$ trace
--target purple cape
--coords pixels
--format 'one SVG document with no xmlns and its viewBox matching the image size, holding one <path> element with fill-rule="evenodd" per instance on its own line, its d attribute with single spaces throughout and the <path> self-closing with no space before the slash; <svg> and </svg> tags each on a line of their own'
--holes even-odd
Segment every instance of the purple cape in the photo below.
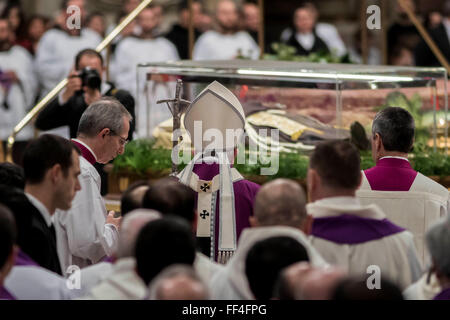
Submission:
<svg viewBox="0 0 450 320">
<path fill-rule="evenodd" d="M 241 233 L 244 228 L 250 227 L 249 217 L 253 215 L 253 204 L 256 194 L 260 187 L 258 184 L 245 180 L 241 180 L 233 183 L 235 202 L 236 224 L 237 241 L 239 238 Z M 200 164 L 195 164 L 194 167 L 193 172 L 197 174 L 201 180 L 211 181 L 219 172 L 219 165 L 215 163 L 211 164 L 202 163 Z M 219 224 L 220 218 L 219 205 L 220 193 L 218 190 L 217 195 L 215 222 L 215 258 L 217 257 L 218 247 Z"/>
<path fill-rule="evenodd" d="M 82 156 L 92 165 L 94 165 L 96 162 L 94 155 L 83 145 L 77 142 L 78 141 L 71 140 L 73 144 L 77 146 L 78 147 L 80 151 Z"/>
<path fill-rule="evenodd" d="M 18 254 L 15 260 L 15 266 L 39 266 L 36 262 L 31 259 L 27 254 L 20 249 Z"/>
<path fill-rule="evenodd" d="M 396 158 L 385 158 L 377 161 L 376 166 L 366 170 L 364 172 L 372 190 L 377 191 L 409 191 L 412 184 L 416 178 L 417 172 L 413 170 L 409 162 L 408 161 Z"/>
<path fill-rule="evenodd" d="M 12 295 L 7 289 L 2 286 L 0 286 L 0 300 L 17 300 L 17 298 Z"/>
<path fill-rule="evenodd" d="M 348 244 L 353 245 L 375 240 L 404 231 L 404 229 L 394 224 L 387 219 L 378 220 L 376 219 L 359 217 L 354 215 L 346 214 L 341 214 L 343 215 L 319 218 L 314 218 L 313 222 L 312 231 L 313 236 L 340 244 Z"/>
<path fill-rule="evenodd" d="M 432 299 L 434 300 L 450 300 L 450 288 L 447 288 L 442 291 L 437 295 Z"/>
</svg>

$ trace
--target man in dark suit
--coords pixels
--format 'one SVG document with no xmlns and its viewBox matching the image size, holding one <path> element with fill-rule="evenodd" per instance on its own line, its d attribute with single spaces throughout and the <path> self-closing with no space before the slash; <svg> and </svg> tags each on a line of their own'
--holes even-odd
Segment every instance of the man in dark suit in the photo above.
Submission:
<svg viewBox="0 0 450 320">
<path fill-rule="evenodd" d="M 31 142 L 24 153 L 24 168 L 26 180 L 25 191 L 5 185 L 0 185 L 0 202 L 9 207 L 15 216 L 18 232 L 17 243 L 23 252 L 41 266 L 62 275 L 57 249 L 55 229 L 52 222 L 52 217 L 57 209 L 68 210 L 76 193 L 81 188 L 77 177 L 80 173 L 79 160 L 79 151 L 69 140 L 53 135 L 43 135 L 37 139 Z"/>
<path fill-rule="evenodd" d="M 98 100 L 103 96 L 110 96 L 114 97 L 120 101 L 132 116 L 133 120 L 130 125 L 130 129 L 128 139 L 132 139 L 135 126 L 135 101 L 128 91 L 118 89 L 111 83 L 103 81 L 103 74 L 105 70 L 103 58 L 99 53 L 92 49 L 86 49 L 79 52 L 75 59 L 75 69 L 69 75 L 68 83 L 64 91 L 48 105 L 45 109 L 41 111 L 36 120 L 35 127 L 40 130 L 49 130 L 64 126 L 69 126 L 70 132 L 70 138 L 76 138 L 77 134 L 78 126 L 81 116 L 90 104 Z M 96 71 L 99 78 L 98 86 L 94 88 L 87 83 L 83 83 L 82 74 L 86 68 Z M 97 164 L 96 168 L 102 179 L 101 195 L 107 194 L 107 175 L 103 170 L 104 165 Z"/>
<path fill-rule="evenodd" d="M 443 54 L 447 61 L 450 61 L 450 1 L 445 1 L 442 12 L 443 18 L 441 24 L 435 28 L 431 30 L 429 30 L 429 34 Z M 415 60 L 416 66 L 441 66 L 441 63 L 437 59 L 423 39 L 417 46 L 415 50 Z"/>
</svg>

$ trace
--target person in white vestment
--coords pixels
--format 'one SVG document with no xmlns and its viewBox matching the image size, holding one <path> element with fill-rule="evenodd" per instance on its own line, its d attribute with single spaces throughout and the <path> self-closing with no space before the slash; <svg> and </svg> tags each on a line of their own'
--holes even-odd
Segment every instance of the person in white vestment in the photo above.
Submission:
<svg viewBox="0 0 450 320">
<path fill-rule="evenodd" d="M 387 107 L 376 114 L 372 126 L 372 157 L 376 165 L 369 169 L 364 170 L 362 174 L 362 182 L 356 195 L 363 204 L 373 203 L 378 205 L 386 214 L 391 221 L 409 230 L 413 233 L 420 258 L 424 266 L 429 265 L 429 258 L 424 240 L 427 229 L 441 218 L 448 215 L 450 207 L 450 195 L 448 189 L 414 169 L 408 159 L 408 154 L 413 148 L 415 132 L 415 122 L 411 114 L 403 108 L 397 107 Z"/>
<path fill-rule="evenodd" d="M 139 37 L 126 37 L 118 43 L 112 63 L 114 72 L 113 76 L 117 86 L 130 92 L 135 98 L 138 104 L 136 111 L 136 115 L 137 125 L 136 130 L 139 137 L 143 137 L 154 127 L 161 122 L 171 117 L 170 111 L 166 108 L 155 104 L 158 99 L 165 99 L 169 96 L 173 96 L 175 92 L 175 82 L 169 84 L 163 80 L 161 81 L 153 81 L 148 85 L 145 72 L 138 72 L 137 65 L 153 62 L 162 62 L 179 60 L 178 52 L 174 44 L 165 38 L 161 37 L 154 38 L 153 31 L 157 24 L 157 18 L 153 9 L 149 7 L 143 10 L 138 17 L 138 23 L 141 27 L 142 31 Z M 147 100 L 145 94 L 150 98 L 153 107 L 151 120 L 147 112 Z"/>
<path fill-rule="evenodd" d="M 208 289 L 206 285 L 191 266 L 179 264 L 181 265 L 172 265 L 163 270 L 149 285 L 149 300 L 208 300 L 209 296 Z"/>
<path fill-rule="evenodd" d="M 127 140 L 132 116 L 119 101 L 113 98 L 106 97 L 99 100 L 89 106 L 82 115 L 79 123 L 77 139 L 71 141 L 81 150 L 80 163 L 81 172 L 80 177 L 81 190 L 74 198 L 71 209 L 67 212 L 56 212 L 55 223 L 57 231 L 58 251 L 64 273 L 70 265 L 76 265 L 81 268 L 97 263 L 107 256 L 111 256 L 117 250 L 118 236 L 118 229 L 121 218 L 115 218 L 115 212 L 107 213 L 104 201 L 100 193 L 100 187 L 101 183 L 99 174 L 93 165 L 97 162 L 105 164 L 112 160 L 118 155 L 123 153 Z"/>
<path fill-rule="evenodd" d="M 170 214 L 179 216 L 187 220 L 192 227 L 192 230 L 195 235 L 197 227 L 195 192 L 187 186 L 172 178 L 165 178 L 154 183 L 145 194 L 142 202 L 144 208 L 156 210 L 164 215 Z M 194 269 L 205 283 L 209 283 L 215 273 L 222 269 L 223 266 L 211 260 L 204 254 L 197 250 L 194 265 Z"/>
<path fill-rule="evenodd" d="M 224 269 L 217 272 L 211 281 L 210 288 L 212 299 L 249 300 L 254 298 L 249 286 L 245 273 L 245 260 L 250 249 L 256 242 L 275 236 L 285 236 L 293 238 L 305 247 L 310 261 L 311 265 L 317 267 L 324 267 L 328 265 L 325 261 L 309 242 L 307 237 L 311 223 L 311 219 L 307 216 L 305 208 L 306 198 L 302 189 L 297 183 L 284 179 L 277 179 L 262 186 L 255 199 L 254 208 L 254 216 L 250 218 L 251 228 L 244 229 L 238 244 L 236 252 L 226 265 Z"/>
<path fill-rule="evenodd" d="M 117 260 L 110 266 L 110 270 L 103 280 L 92 288 L 83 288 L 84 290 L 89 289 L 89 293 L 81 299 L 92 300 L 135 300 L 144 299 L 147 293 L 147 289 L 145 284 L 136 272 L 136 262 L 134 256 L 135 243 L 138 235 L 143 226 L 150 222 L 161 218 L 161 214 L 155 210 L 141 209 L 137 209 L 128 213 L 124 218 L 121 224 L 119 243 L 118 250 L 116 254 Z M 95 265 L 87 268 L 95 268 Z"/>
<path fill-rule="evenodd" d="M 33 69 L 33 61 L 31 55 L 23 47 L 12 44 L 11 39 L 13 32 L 7 18 L 0 18 L 0 141 L 6 141 L 13 129 L 22 119 L 33 105 L 37 90 L 37 83 L 36 76 Z M 17 141 L 27 140 L 32 137 L 32 126 L 27 126 L 20 132 L 16 138 Z"/>
<path fill-rule="evenodd" d="M 355 196 L 356 190 L 361 182 L 360 157 L 357 150 L 352 144 L 342 141 L 331 141 L 317 145 L 311 157 L 307 177 L 309 195 L 312 202 L 306 206 L 308 214 L 314 217 L 310 239 L 312 244 L 330 264 L 340 266 L 351 275 L 361 276 L 373 269 L 379 270 L 381 276 L 392 281 L 403 290 L 422 275 L 421 266 L 414 243 L 412 233 L 396 225 L 389 220 L 380 208 L 375 205 L 362 205 Z"/>
<path fill-rule="evenodd" d="M 241 56 L 242 57 L 253 59 L 258 59 L 260 52 L 259 47 L 248 32 L 238 30 L 239 23 L 238 22 L 239 17 L 236 5 L 232 0 L 222 0 L 217 3 L 216 12 L 216 21 L 218 26 L 217 30 L 208 31 L 201 35 L 196 42 L 193 51 L 193 60 L 226 60 L 235 59 Z"/>
<path fill-rule="evenodd" d="M 71 0 L 63 2 L 61 13 L 64 17 L 66 23 L 60 24 L 58 28 L 54 28 L 47 31 L 42 37 L 36 51 L 35 64 L 35 68 L 41 87 L 40 97 L 42 97 L 50 91 L 55 86 L 69 74 L 76 54 L 82 50 L 88 48 L 94 48 L 100 43 L 102 39 L 95 31 L 83 27 L 84 0 Z M 72 28 L 70 23 L 73 19 L 67 12 L 67 8 L 71 5 L 75 5 L 79 7 L 81 16 L 80 21 L 81 23 L 80 28 Z"/>
</svg>

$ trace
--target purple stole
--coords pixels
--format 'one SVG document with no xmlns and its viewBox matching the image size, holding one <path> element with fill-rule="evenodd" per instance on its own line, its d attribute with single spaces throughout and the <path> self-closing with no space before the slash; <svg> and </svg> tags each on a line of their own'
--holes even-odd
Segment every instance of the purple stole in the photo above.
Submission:
<svg viewBox="0 0 450 320">
<path fill-rule="evenodd" d="M 442 291 L 437 295 L 432 299 L 434 300 L 450 300 L 450 288 L 447 288 Z"/>
<path fill-rule="evenodd" d="M 19 252 L 15 260 L 15 266 L 39 266 L 36 262 L 31 259 L 26 253 L 21 250 L 19 250 Z"/>
<path fill-rule="evenodd" d="M 385 158 L 377 161 L 376 166 L 366 170 L 364 172 L 372 190 L 377 191 L 409 191 L 412 184 L 417 176 L 417 172 L 413 170 L 409 162 L 405 160 L 396 158 Z"/>
<path fill-rule="evenodd" d="M 260 187 L 258 184 L 245 180 L 241 180 L 233 183 L 235 200 L 236 226 L 236 230 L 237 240 L 238 240 L 243 229 L 250 227 L 249 217 L 253 215 L 253 205 L 254 199 Z M 211 164 L 202 163 L 200 164 L 195 164 L 194 167 L 193 172 L 197 174 L 201 180 L 212 180 L 219 172 L 219 165 L 215 163 Z M 216 214 L 214 218 L 215 224 L 215 237 L 217 240 L 219 233 L 219 225 L 218 223 L 220 215 L 219 208 L 219 195 L 220 191 L 217 191 Z M 218 241 L 215 241 L 215 256 L 217 256 L 218 248 Z"/>
<path fill-rule="evenodd" d="M 77 146 L 79 149 L 83 158 L 84 158 L 92 165 L 94 165 L 96 162 L 94 155 L 83 145 L 77 142 L 78 141 L 71 140 L 73 144 Z"/>
<path fill-rule="evenodd" d="M 360 217 L 349 214 L 343 214 L 336 216 L 313 218 L 312 235 L 335 243 L 354 245 L 376 240 L 404 231 L 404 229 L 394 224 L 387 219 L 380 220 L 376 219 Z"/>
<path fill-rule="evenodd" d="M 17 298 L 12 295 L 7 289 L 2 286 L 0 286 L 0 300 L 17 300 Z"/>
</svg>

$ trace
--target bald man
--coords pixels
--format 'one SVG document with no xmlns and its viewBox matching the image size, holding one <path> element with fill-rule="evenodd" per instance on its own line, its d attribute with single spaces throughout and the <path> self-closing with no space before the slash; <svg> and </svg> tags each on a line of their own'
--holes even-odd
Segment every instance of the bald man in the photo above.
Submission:
<svg viewBox="0 0 450 320">
<path fill-rule="evenodd" d="M 258 242 L 272 237 L 285 236 L 290 237 L 294 239 L 304 246 L 307 252 L 311 265 L 318 267 L 328 265 L 316 250 L 312 247 L 307 238 L 312 221 L 307 215 L 305 209 L 306 199 L 305 194 L 301 186 L 291 180 L 283 179 L 276 179 L 262 186 L 256 196 L 254 204 L 254 216 L 250 220 L 251 228 L 244 229 L 241 235 L 235 255 L 230 260 L 227 264 L 224 269 L 216 273 L 211 282 L 210 288 L 213 299 L 255 299 L 251 291 L 245 273 L 245 262 L 248 253 L 252 246 Z"/>
</svg>

